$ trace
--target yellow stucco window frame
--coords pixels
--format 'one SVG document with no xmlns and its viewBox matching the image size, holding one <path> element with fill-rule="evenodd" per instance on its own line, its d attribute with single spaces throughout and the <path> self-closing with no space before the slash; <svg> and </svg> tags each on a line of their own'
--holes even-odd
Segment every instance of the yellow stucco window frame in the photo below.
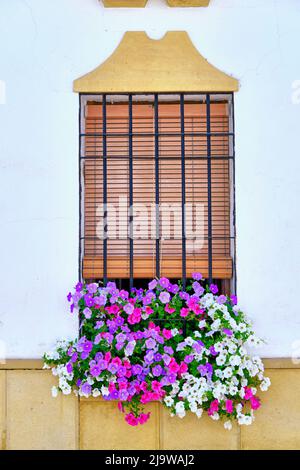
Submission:
<svg viewBox="0 0 300 470">
<path fill-rule="evenodd" d="M 148 0 L 102 0 L 105 7 L 110 8 L 114 8 L 118 7 L 125 8 L 141 8 L 146 6 Z M 210 0 L 166 0 L 168 5 L 172 7 L 205 7 L 209 5 Z"/>
<path fill-rule="evenodd" d="M 126 32 L 117 48 L 107 60 L 90 72 L 75 80 L 73 84 L 73 92 L 84 93 L 133 93 L 148 92 L 152 93 L 175 92 L 234 92 L 239 90 L 238 80 L 220 70 L 211 64 L 200 54 L 191 41 L 187 33 L 183 31 L 172 31 L 166 33 L 161 40 L 150 39 L 145 32 Z"/>
</svg>

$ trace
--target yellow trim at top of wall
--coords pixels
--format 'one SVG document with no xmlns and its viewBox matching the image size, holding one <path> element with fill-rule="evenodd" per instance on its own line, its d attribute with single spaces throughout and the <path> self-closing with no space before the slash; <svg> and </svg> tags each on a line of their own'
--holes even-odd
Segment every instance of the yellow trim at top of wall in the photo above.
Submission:
<svg viewBox="0 0 300 470">
<path fill-rule="evenodd" d="M 92 71 L 74 81 L 73 88 L 75 92 L 94 93 L 108 93 L 179 92 L 231 92 L 238 91 L 239 87 L 238 80 L 218 69 L 207 61 L 198 51 L 191 41 L 187 33 L 183 31 L 172 31 L 166 33 L 161 40 L 150 39 L 145 32 L 126 32 L 117 48 L 107 60 Z"/>
<path fill-rule="evenodd" d="M 145 7 L 148 0 L 103 0 L 104 7 L 111 8 L 121 7 L 124 8 L 134 8 Z M 172 7 L 205 7 L 209 5 L 210 0 L 167 0 L 168 5 Z"/>
<path fill-rule="evenodd" d="M 103 0 L 104 6 L 109 8 L 120 7 L 134 8 L 145 7 L 146 4 L 148 0 Z"/>
<path fill-rule="evenodd" d="M 172 7 L 205 7 L 209 5 L 210 0 L 167 0 L 168 5 Z"/>
</svg>

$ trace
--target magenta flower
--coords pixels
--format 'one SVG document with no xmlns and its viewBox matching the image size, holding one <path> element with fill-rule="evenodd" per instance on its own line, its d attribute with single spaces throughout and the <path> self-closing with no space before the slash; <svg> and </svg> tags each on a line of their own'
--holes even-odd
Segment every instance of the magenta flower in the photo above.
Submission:
<svg viewBox="0 0 300 470">
<path fill-rule="evenodd" d="M 227 399 L 225 404 L 226 412 L 230 414 L 233 413 L 233 401 L 229 399 Z"/>
<path fill-rule="evenodd" d="M 173 334 L 172 336 L 172 331 L 168 329 L 164 328 L 162 331 L 163 335 L 167 340 L 172 338 Z"/>
<path fill-rule="evenodd" d="M 212 402 L 208 411 L 208 415 L 210 416 L 214 414 L 216 412 L 218 412 L 219 408 L 219 401 L 217 399 Z"/>
<path fill-rule="evenodd" d="M 180 316 L 183 317 L 189 316 L 188 315 L 190 311 L 189 308 L 182 307 L 184 308 L 181 308 L 180 312 Z"/>
<path fill-rule="evenodd" d="M 238 301 L 237 296 L 235 295 L 231 295 L 231 296 L 230 298 L 233 305 L 237 305 Z"/>
<path fill-rule="evenodd" d="M 251 408 L 254 410 L 256 410 L 261 406 L 260 401 L 257 397 L 252 396 L 251 398 L 250 396 L 250 400 Z"/>
</svg>

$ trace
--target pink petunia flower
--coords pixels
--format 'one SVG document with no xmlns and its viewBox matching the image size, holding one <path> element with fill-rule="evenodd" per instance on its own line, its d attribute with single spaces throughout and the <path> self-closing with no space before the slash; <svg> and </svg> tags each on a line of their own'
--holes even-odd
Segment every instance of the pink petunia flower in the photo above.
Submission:
<svg viewBox="0 0 300 470">
<path fill-rule="evenodd" d="M 225 404 L 226 410 L 227 413 L 231 414 L 233 411 L 233 401 L 229 399 L 227 399 Z"/>
</svg>

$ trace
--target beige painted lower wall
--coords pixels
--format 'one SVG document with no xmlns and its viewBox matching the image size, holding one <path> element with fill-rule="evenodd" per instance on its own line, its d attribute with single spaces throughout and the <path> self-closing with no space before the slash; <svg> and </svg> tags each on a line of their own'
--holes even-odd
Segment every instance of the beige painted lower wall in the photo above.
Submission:
<svg viewBox="0 0 300 470">
<path fill-rule="evenodd" d="M 225 431 L 220 423 L 203 416 L 199 421 L 192 413 L 182 420 L 170 417 L 167 412 L 160 404 L 154 403 L 148 406 L 152 413 L 151 419 L 145 426 L 134 428 L 126 424 L 115 403 L 103 401 L 99 399 L 78 399 L 74 396 L 59 396 L 53 399 L 51 395 L 51 387 L 57 383 L 50 371 L 40 369 L 37 362 L 26 364 L 26 369 L 19 368 L 20 364 L 16 362 L 6 365 L 0 372 L 0 448 L 7 449 L 151 449 L 300 449 L 300 368 L 296 368 L 289 360 L 266 360 L 267 374 L 271 379 L 272 385 L 268 392 L 262 394 L 263 406 L 257 411 L 255 423 L 251 426 L 242 428 L 235 426 L 232 431 Z"/>
</svg>

